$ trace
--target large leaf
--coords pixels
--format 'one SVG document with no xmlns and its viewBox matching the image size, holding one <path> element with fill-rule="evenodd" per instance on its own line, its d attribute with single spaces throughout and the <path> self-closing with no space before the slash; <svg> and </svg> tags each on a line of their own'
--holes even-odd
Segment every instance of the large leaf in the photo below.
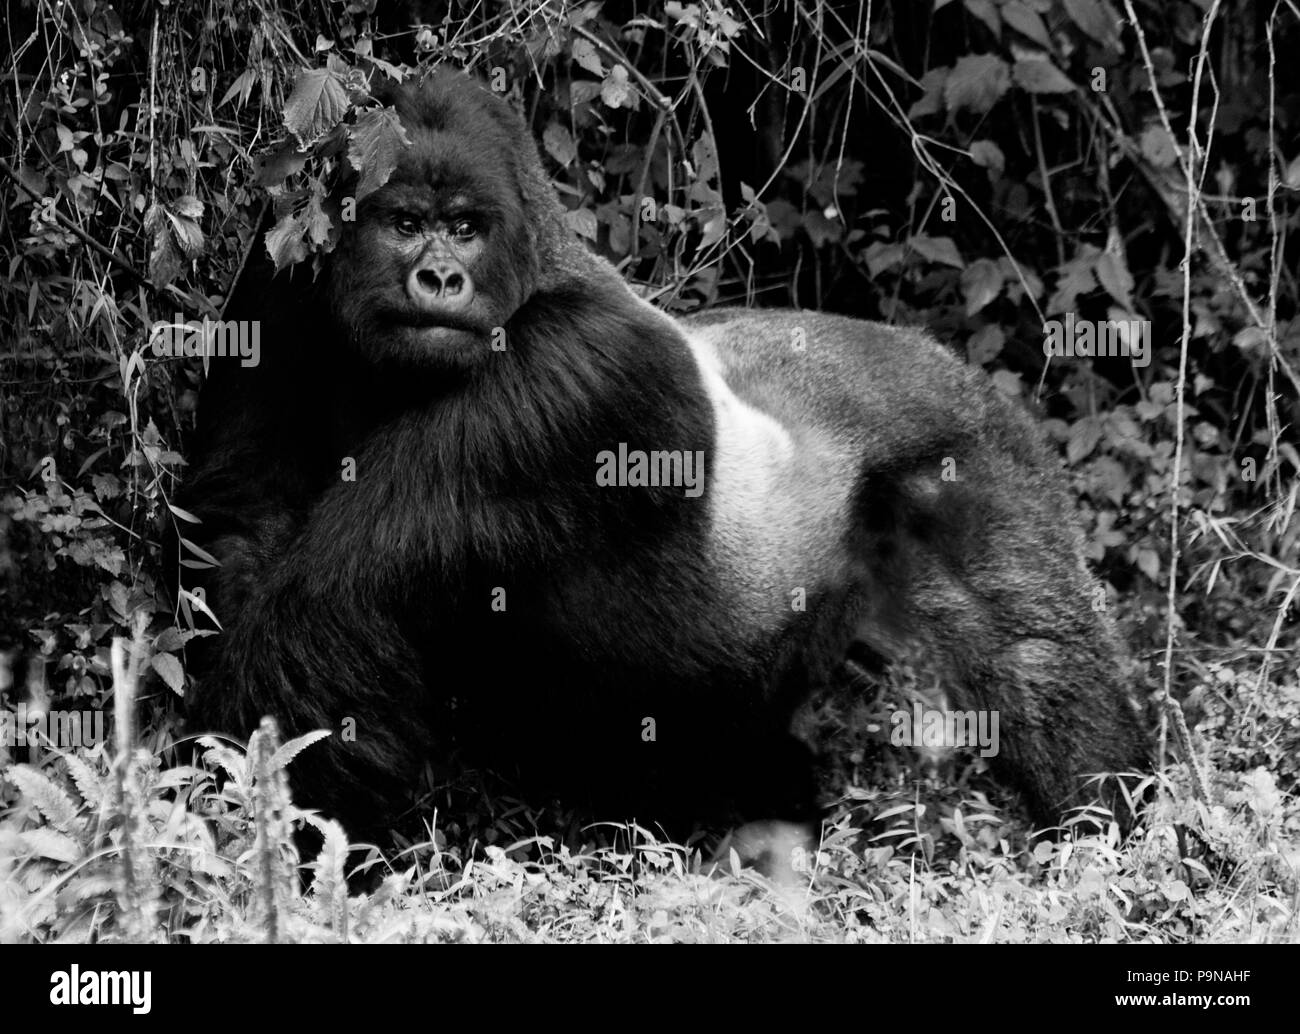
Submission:
<svg viewBox="0 0 1300 1034">
<path fill-rule="evenodd" d="M 577 149 L 572 136 L 567 128 L 557 122 L 553 121 L 548 124 L 543 133 L 543 144 L 548 154 L 563 167 L 568 167 L 577 157 Z"/>
<path fill-rule="evenodd" d="M 150 665 L 172 691 L 180 695 L 184 695 L 184 673 L 181 663 L 173 654 L 165 653 L 156 653 L 150 659 Z"/>
<path fill-rule="evenodd" d="M 1044 49 L 1051 49 L 1051 41 L 1041 16 L 1019 0 L 1009 0 L 1000 10 L 1005 23 Z"/>
<path fill-rule="evenodd" d="M 987 113 L 1007 91 L 1010 85 L 1010 74 L 1006 62 L 994 55 L 982 54 L 962 56 L 953 67 L 944 85 L 946 107 L 953 113 L 967 108 L 980 114 Z"/>
<path fill-rule="evenodd" d="M 361 173 L 357 191 L 358 201 L 382 187 L 388 180 L 396 168 L 402 153 L 411 143 L 394 109 L 390 108 L 368 109 L 359 114 L 354 125 L 348 129 L 348 159 L 352 166 Z"/>
<path fill-rule="evenodd" d="M 283 120 L 286 128 L 305 143 L 318 139 L 341 121 L 348 109 L 347 94 L 338 75 L 328 69 L 314 69 L 302 73 L 296 80 L 291 94 L 285 105 Z"/>
</svg>

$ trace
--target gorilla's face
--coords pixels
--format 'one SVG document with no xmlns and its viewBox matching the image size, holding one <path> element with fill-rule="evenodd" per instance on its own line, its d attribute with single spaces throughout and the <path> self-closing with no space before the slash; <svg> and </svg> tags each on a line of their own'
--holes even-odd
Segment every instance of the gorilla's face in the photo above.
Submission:
<svg viewBox="0 0 1300 1034">
<path fill-rule="evenodd" d="M 517 151 L 493 107 L 502 103 L 474 88 L 451 93 L 416 93 L 397 108 L 412 143 L 387 185 L 362 200 L 355 224 L 347 228 L 330 264 L 329 294 L 333 313 L 349 341 L 369 359 L 421 365 L 467 365 L 490 355 L 493 335 L 526 300 L 536 280 L 535 247 L 526 222 L 517 173 Z"/>
</svg>

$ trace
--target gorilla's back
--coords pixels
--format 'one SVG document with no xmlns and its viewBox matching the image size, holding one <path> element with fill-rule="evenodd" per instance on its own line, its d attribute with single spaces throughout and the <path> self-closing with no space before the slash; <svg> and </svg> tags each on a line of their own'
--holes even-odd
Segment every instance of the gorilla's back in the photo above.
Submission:
<svg viewBox="0 0 1300 1034">
<path fill-rule="evenodd" d="M 931 456 L 963 441 L 986 436 L 991 426 L 1003 428 L 1003 443 L 1023 460 L 1031 458 L 1022 446 L 1037 441 L 1039 432 L 1021 409 L 1000 396 L 982 370 L 970 367 L 924 331 L 822 313 L 783 309 L 764 310 L 718 309 L 684 319 L 697 351 L 706 353 L 736 396 L 793 430 L 802 428 L 827 434 L 868 462 L 874 454 L 896 465 L 902 458 Z"/>
</svg>

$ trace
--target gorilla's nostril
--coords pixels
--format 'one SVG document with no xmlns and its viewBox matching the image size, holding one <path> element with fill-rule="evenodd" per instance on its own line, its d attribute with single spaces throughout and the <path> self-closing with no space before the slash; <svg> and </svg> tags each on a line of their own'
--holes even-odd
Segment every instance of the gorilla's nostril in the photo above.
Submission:
<svg viewBox="0 0 1300 1034">
<path fill-rule="evenodd" d="M 458 273 L 452 273 L 447 276 L 443 282 L 442 287 L 446 295 L 451 296 L 460 294 L 464 287 L 464 277 Z"/>
<path fill-rule="evenodd" d="M 437 296 L 444 288 L 443 280 L 433 270 L 419 270 L 416 276 L 418 286 L 426 293 Z"/>
</svg>

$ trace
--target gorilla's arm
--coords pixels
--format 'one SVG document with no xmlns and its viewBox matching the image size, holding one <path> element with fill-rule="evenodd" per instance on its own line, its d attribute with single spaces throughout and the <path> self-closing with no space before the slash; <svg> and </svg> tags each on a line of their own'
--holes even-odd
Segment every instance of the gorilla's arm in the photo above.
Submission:
<svg viewBox="0 0 1300 1034">
<path fill-rule="evenodd" d="M 619 283 L 617 291 L 557 291 L 533 299 L 510 329 L 511 349 L 489 360 L 483 374 L 442 397 L 384 412 L 352 445 L 357 480 L 341 480 L 329 444 L 318 442 L 313 462 L 332 472 L 285 541 L 245 516 L 236 547 L 248 552 L 276 547 L 240 585 L 240 606 L 226 615 L 219 658 L 191 695 L 189 713 L 200 725 L 247 733 L 265 713 L 275 716 L 288 736 L 324 727 L 337 734 L 295 759 L 291 780 L 312 790 L 308 803 L 326 800 L 351 830 L 379 830 L 416 778 L 433 738 L 425 667 L 438 642 L 457 648 L 448 626 L 487 619 L 492 585 L 519 585 L 524 571 L 572 572 L 589 550 L 626 551 L 647 535 L 661 536 L 701 516 L 702 508 L 674 488 L 626 494 L 599 489 L 594 476 L 596 452 L 622 441 L 646 441 L 694 451 L 709 448 L 713 420 L 684 340 L 671 323 L 638 302 Z M 287 448 L 280 438 L 272 467 L 298 462 L 306 448 Z M 367 409 L 364 385 L 353 394 L 354 408 Z M 227 397 L 237 418 L 248 397 Z"/>
</svg>

